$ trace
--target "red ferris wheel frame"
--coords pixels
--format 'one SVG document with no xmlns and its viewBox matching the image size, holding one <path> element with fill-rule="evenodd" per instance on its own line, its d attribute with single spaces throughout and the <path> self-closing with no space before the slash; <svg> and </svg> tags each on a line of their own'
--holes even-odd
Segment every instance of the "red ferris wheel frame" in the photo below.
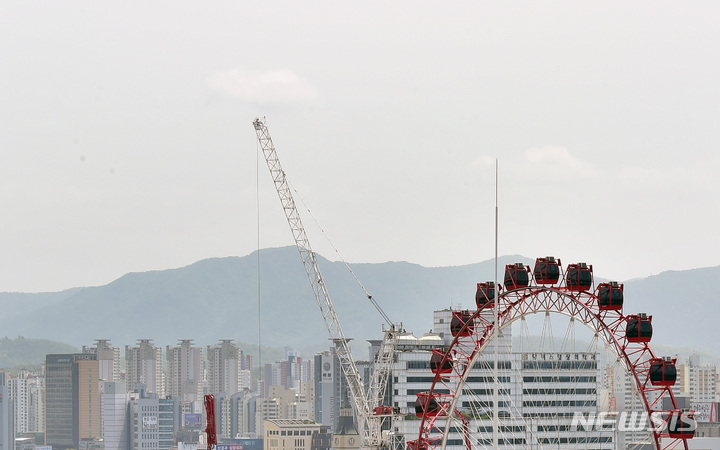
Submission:
<svg viewBox="0 0 720 450">
<path fill-rule="evenodd" d="M 624 315 L 619 307 L 601 307 L 601 301 L 593 285 L 580 288 L 572 282 L 568 283 L 569 270 L 559 281 L 558 286 L 537 284 L 532 286 L 533 276 L 527 286 L 507 290 L 498 296 L 498 322 L 500 331 L 522 317 L 543 312 L 564 314 L 581 322 L 601 337 L 607 346 L 613 349 L 626 370 L 630 373 L 650 417 L 662 418 L 662 423 L 654 423 L 652 434 L 656 449 L 688 448 L 687 439 L 692 438 L 694 431 L 693 413 L 680 412 L 670 383 L 655 384 L 651 379 L 651 365 L 659 360 L 649 345 L 649 338 L 639 340 L 627 338 L 628 321 L 638 315 Z M 467 450 L 472 450 L 472 445 L 468 430 L 468 419 L 456 407 L 459 395 L 474 364 L 494 335 L 494 302 L 487 302 L 474 311 L 470 311 L 460 329 L 453 331 L 454 339 L 436 366 L 452 369 L 437 370 L 430 391 L 418 394 L 418 401 L 422 408 L 422 413 L 418 439 L 407 442 L 408 450 L 431 450 L 445 447 L 450 429 L 451 420 L 445 420 L 453 416 L 462 422 L 463 439 Z M 693 421 L 692 432 L 671 431 L 670 422 L 676 422 L 681 415 Z M 661 409 L 665 398 L 671 399 L 672 410 Z M 434 409 L 429 407 L 430 401 L 435 405 Z"/>
</svg>

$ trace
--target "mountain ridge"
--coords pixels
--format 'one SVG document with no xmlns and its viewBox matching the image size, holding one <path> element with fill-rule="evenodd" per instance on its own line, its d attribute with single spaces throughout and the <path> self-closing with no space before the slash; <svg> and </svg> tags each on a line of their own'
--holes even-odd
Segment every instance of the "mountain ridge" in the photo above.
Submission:
<svg viewBox="0 0 720 450">
<path fill-rule="evenodd" d="M 74 346 L 89 345 L 97 338 L 110 339 L 115 346 L 132 345 L 137 339 L 150 338 L 158 345 L 172 345 L 179 339 L 192 338 L 199 345 L 211 345 L 226 337 L 241 342 L 258 342 L 258 322 L 263 346 L 295 348 L 316 351 L 329 348 L 328 334 L 295 247 L 260 249 L 258 274 L 258 252 L 240 257 L 219 257 L 204 259 L 180 268 L 128 273 L 105 285 L 65 290 L 58 293 L 0 293 L 0 329 L 5 336 L 22 335 L 65 342 Z M 475 283 L 494 278 L 494 259 L 457 266 L 427 267 L 404 261 L 351 264 L 353 271 L 391 319 L 418 335 L 432 328 L 432 311 L 450 307 L 457 309 L 474 307 Z M 655 342 L 717 352 L 712 344 L 719 336 L 713 318 L 719 316 L 711 281 L 720 278 L 720 266 L 683 271 L 669 270 L 650 277 L 625 281 L 626 312 L 646 312 L 653 315 L 656 332 Z M 354 338 L 355 352 L 364 346 L 364 340 L 380 337 L 382 320 L 343 263 L 330 261 L 317 254 L 319 265 L 346 335 Z M 533 264 L 533 260 L 517 255 L 499 257 L 499 266 L 519 262 Z M 684 325 L 694 333 L 678 333 Z"/>
</svg>

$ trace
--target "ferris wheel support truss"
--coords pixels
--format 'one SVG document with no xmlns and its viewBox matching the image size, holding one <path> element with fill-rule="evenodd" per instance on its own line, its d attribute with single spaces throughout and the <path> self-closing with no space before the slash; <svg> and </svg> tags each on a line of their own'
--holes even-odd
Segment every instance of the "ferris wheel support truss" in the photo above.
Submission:
<svg viewBox="0 0 720 450">
<path fill-rule="evenodd" d="M 649 416 L 662 418 L 663 422 L 653 424 L 652 435 L 656 449 L 688 448 L 687 437 L 671 436 L 667 429 L 672 412 L 679 411 L 672 389 L 669 385 L 656 386 L 651 383 L 650 374 L 651 360 L 657 358 L 647 342 L 630 342 L 626 336 L 627 318 L 620 310 L 600 310 L 598 297 L 589 291 L 581 291 L 563 286 L 546 286 L 540 285 L 506 291 L 498 297 L 499 332 L 517 320 L 536 313 L 559 313 L 581 322 L 594 332 L 613 350 L 624 367 L 631 375 Z M 457 407 L 461 392 L 475 363 L 494 336 L 494 325 L 493 303 L 488 303 L 473 313 L 449 346 L 440 364 L 452 363 L 452 371 L 448 373 L 436 373 L 430 391 L 421 394 L 426 396 L 424 401 L 435 400 L 438 410 L 431 414 L 425 409 L 422 416 L 418 439 L 407 443 L 410 450 L 432 450 L 446 446 L 452 423 L 459 421 L 464 425 L 457 430 L 463 430 L 463 439 L 468 450 L 473 448 L 467 425 L 467 418 Z M 665 411 L 662 407 L 664 398 L 669 398 L 674 409 Z"/>
</svg>

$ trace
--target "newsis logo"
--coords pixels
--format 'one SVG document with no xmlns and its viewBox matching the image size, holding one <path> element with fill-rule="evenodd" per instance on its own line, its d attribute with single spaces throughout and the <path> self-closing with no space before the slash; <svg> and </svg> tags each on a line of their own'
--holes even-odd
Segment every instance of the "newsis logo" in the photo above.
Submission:
<svg viewBox="0 0 720 450">
<path fill-rule="evenodd" d="M 684 434 L 689 434 L 695 431 L 696 423 L 691 414 L 684 412 L 677 412 L 657 411 L 652 413 L 633 411 L 624 411 L 616 413 L 601 412 L 597 414 L 589 413 L 575 412 L 571 424 L 571 429 L 589 431 L 613 430 L 624 431 L 653 431 L 659 433 L 670 430 L 671 433 Z"/>
</svg>

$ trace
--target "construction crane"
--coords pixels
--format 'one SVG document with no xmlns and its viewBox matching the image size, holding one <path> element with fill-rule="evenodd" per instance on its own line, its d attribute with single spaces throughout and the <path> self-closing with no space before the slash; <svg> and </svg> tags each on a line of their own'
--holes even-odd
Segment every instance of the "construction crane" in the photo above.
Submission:
<svg viewBox="0 0 720 450">
<path fill-rule="evenodd" d="M 215 399 L 213 395 L 208 394 L 204 396 L 204 404 L 206 412 L 206 418 L 207 424 L 205 429 L 207 441 L 207 450 L 212 450 L 216 447 L 217 443 L 216 423 L 215 412 Z"/>
<path fill-rule="evenodd" d="M 389 435 L 382 432 L 387 419 L 398 413 L 397 409 L 382 404 L 392 367 L 399 330 L 390 320 L 373 298 L 366 292 L 368 298 L 388 324 L 375 361 L 374 369 L 369 388 L 366 392 L 362 379 L 351 353 L 348 340 L 344 334 L 328 291 L 319 268 L 316 256 L 312 250 L 292 195 L 290 187 L 282 168 L 264 119 L 255 118 L 253 124 L 261 147 L 301 258 L 331 339 L 334 344 L 341 368 L 349 388 L 357 421 L 361 449 L 378 449 L 390 447 Z"/>
</svg>

